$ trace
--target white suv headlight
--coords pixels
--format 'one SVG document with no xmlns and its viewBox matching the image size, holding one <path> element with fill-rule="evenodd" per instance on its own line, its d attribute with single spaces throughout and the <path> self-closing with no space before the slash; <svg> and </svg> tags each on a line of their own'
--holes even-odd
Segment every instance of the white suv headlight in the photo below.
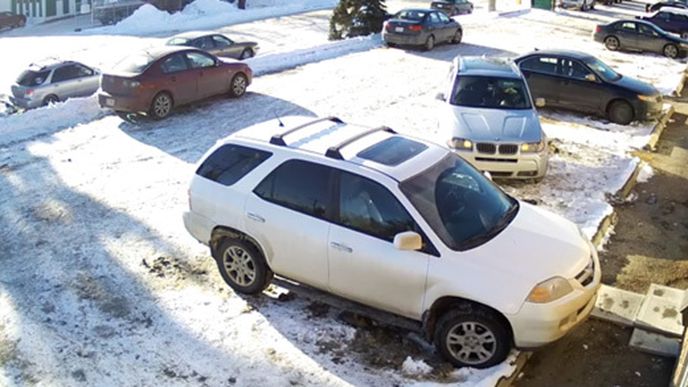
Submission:
<svg viewBox="0 0 688 387">
<path fill-rule="evenodd" d="M 554 301 L 565 296 L 573 291 L 573 288 L 567 279 L 560 277 L 554 277 L 535 286 L 532 290 L 527 300 L 534 303 L 546 303 Z"/>
<path fill-rule="evenodd" d="M 473 148 L 473 141 L 466 139 L 453 137 L 448 143 L 449 147 L 460 150 L 472 150 Z"/>
<path fill-rule="evenodd" d="M 520 148 L 522 153 L 537 153 L 543 151 L 546 145 L 546 142 L 544 138 L 538 142 L 526 143 L 521 144 Z"/>
</svg>

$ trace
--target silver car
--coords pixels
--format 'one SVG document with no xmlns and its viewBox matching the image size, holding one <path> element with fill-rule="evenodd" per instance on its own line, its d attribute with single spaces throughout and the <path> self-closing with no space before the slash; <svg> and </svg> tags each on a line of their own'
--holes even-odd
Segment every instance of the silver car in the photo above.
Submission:
<svg viewBox="0 0 688 387">
<path fill-rule="evenodd" d="M 258 44 L 255 42 L 239 42 L 231 40 L 227 36 L 220 34 L 208 32 L 202 32 L 196 31 L 194 32 L 188 32 L 174 36 L 166 43 L 167 45 L 186 46 L 194 47 L 210 53 L 216 56 L 232 58 L 241 60 L 254 57 L 258 49 Z"/>
<path fill-rule="evenodd" d="M 31 64 L 27 70 L 23 71 L 12 86 L 12 95 L 9 100 L 19 108 L 29 109 L 47 105 L 75 97 L 84 97 L 94 94 L 99 88 L 101 75 L 100 71 L 77 62 L 71 61 L 57 61 L 40 64 Z"/>
<path fill-rule="evenodd" d="M 455 152 L 482 171 L 487 171 L 497 178 L 533 179 L 538 181 L 544 177 L 548 166 L 549 155 L 546 136 L 542 129 L 526 82 L 519 68 L 511 61 L 495 58 L 473 57 L 457 57 L 452 63 L 446 90 L 437 97 L 443 101 L 439 120 L 440 132 L 447 137 L 448 144 Z M 537 106 L 544 106 L 545 100 L 537 99 Z"/>
</svg>

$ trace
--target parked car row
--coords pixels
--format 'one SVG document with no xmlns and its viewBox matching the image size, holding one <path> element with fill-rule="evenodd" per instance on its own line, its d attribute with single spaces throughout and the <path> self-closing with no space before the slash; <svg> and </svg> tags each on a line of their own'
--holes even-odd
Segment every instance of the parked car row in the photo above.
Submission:
<svg viewBox="0 0 688 387">
<path fill-rule="evenodd" d="M 501 178 L 542 180 L 548 168 L 549 148 L 536 109 L 545 105 L 599 115 L 620 124 L 653 117 L 661 111 L 662 97 L 652 85 L 622 75 L 595 57 L 576 51 L 540 50 L 513 59 L 459 56 L 452 61 L 443 91 L 436 97 L 442 101 L 439 116 L 440 132 L 446 136 L 446 147 L 396 133 L 388 127 L 370 128 L 346 123 L 335 117 L 318 118 L 296 117 L 268 122 L 242 130 L 217 143 L 200 160 L 189 188 L 189 209 L 183 216 L 185 227 L 196 240 L 208 246 L 224 281 L 237 292 L 251 294 L 262 292 L 275 274 L 417 322 L 419 329 L 442 356 L 455 365 L 487 368 L 503 361 L 512 348 L 532 348 L 557 340 L 589 316 L 594 305 L 601 278 L 601 267 L 594 248 L 575 224 L 509 196 L 479 171 Z M 441 41 L 460 42 L 462 26 L 434 9 L 405 9 L 386 22 L 382 34 L 387 45 L 419 45 L 428 50 Z M 512 249 L 518 244 L 539 246 L 523 254 Z"/>
<path fill-rule="evenodd" d="M 98 69 L 77 62 L 51 59 L 39 64 L 33 64 L 20 74 L 12 88 L 11 103 L 22 109 L 30 109 L 66 100 L 71 98 L 88 96 L 103 88 L 99 100 L 101 106 L 115 110 L 118 114 L 128 117 L 132 114 L 145 114 L 157 119 L 165 118 L 175 107 L 216 95 L 226 93 L 233 97 L 241 97 L 252 80 L 252 72 L 249 66 L 243 63 L 217 57 L 244 59 L 254 56 L 258 48 L 256 42 L 234 42 L 224 35 L 212 33 L 194 32 L 178 35 L 170 39 L 165 46 L 146 50 L 129 56 L 116 65 L 112 71 L 104 74 Z"/>
</svg>

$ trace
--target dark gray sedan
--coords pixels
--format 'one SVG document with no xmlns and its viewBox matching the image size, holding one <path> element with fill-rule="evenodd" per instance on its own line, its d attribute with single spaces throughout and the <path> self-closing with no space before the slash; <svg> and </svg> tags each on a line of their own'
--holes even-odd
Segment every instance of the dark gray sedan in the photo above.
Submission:
<svg viewBox="0 0 688 387">
<path fill-rule="evenodd" d="M 444 12 L 431 9 L 404 9 L 385 22 L 383 27 L 382 34 L 384 40 L 387 45 L 391 47 L 398 45 L 405 45 L 422 46 L 426 50 L 432 50 L 437 43 L 448 42 L 455 44 L 460 43 L 462 38 L 462 26 L 456 21 L 448 17 Z"/>
<path fill-rule="evenodd" d="M 678 37 L 663 30 L 652 23 L 639 20 L 621 20 L 605 25 L 598 25 L 595 30 L 593 37 L 595 41 L 604 43 L 607 49 L 612 50 L 626 49 L 659 53 L 667 57 L 672 58 L 685 57 L 688 52 L 688 41 Z"/>
<path fill-rule="evenodd" d="M 255 56 L 259 45 L 255 42 L 236 42 L 221 34 L 204 32 L 188 32 L 177 35 L 168 40 L 167 45 L 186 46 L 194 47 L 205 51 L 220 57 L 226 57 L 243 60 Z"/>
</svg>

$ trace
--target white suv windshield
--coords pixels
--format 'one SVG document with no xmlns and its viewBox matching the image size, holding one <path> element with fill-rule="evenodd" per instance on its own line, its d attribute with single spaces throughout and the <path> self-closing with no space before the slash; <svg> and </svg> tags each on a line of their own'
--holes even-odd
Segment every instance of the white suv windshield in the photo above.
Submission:
<svg viewBox="0 0 688 387">
<path fill-rule="evenodd" d="M 421 173 L 401 183 L 399 187 L 442 241 L 452 250 L 466 250 L 481 245 L 495 236 L 505 228 L 515 216 L 519 207 L 518 202 L 507 195 L 475 169 L 462 159 L 454 154 L 449 154 L 438 163 Z"/>
<path fill-rule="evenodd" d="M 531 105 L 529 95 L 525 84 L 521 79 L 480 76 L 459 75 L 455 83 L 450 102 L 452 105 L 468 107 L 483 108 L 506 109 L 530 109 Z"/>
</svg>

